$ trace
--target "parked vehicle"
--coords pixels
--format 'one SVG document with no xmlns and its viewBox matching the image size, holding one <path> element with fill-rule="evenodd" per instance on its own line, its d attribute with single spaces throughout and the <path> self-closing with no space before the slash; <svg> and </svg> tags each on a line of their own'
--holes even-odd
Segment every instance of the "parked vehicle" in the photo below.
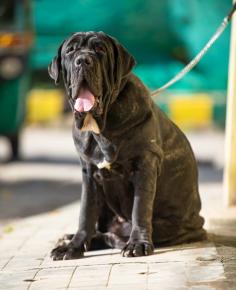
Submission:
<svg viewBox="0 0 236 290">
<path fill-rule="evenodd" d="M 0 5 L 0 135 L 6 136 L 10 143 L 12 153 L 11 155 L 11 159 L 19 159 L 19 135 L 23 122 L 25 114 L 25 103 L 30 81 L 29 57 L 32 40 L 32 28 L 30 16 L 30 4 L 28 0 L 1 0 Z"/>
</svg>

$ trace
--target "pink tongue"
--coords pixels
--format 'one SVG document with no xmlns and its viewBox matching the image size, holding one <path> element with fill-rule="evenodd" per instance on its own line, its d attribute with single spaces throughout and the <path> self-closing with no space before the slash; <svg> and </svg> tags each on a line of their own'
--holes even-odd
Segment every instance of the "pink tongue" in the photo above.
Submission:
<svg viewBox="0 0 236 290">
<path fill-rule="evenodd" d="M 74 105 L 74 109 L 79 112 L 85 112 L 91 110 L 95 103 L 95 99 L 94 95 L 88 90 L 86 89 L 82 89 L 81 88 L 80 93 Z"/>
</svg>

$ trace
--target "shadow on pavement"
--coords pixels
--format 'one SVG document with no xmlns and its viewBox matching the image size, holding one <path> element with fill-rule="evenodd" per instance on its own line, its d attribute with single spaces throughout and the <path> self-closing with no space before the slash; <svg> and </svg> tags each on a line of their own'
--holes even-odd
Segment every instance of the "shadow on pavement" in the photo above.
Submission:
<svg viewBox="0 0 236 290">
<path fill-rule="evenodd" d="M 28 180 L 9 182 L 0 181 L 0 220 L 3 220 L 30 216 L 53 210 L 79 200 L 81 193 L 81 183 L 70 182 L 66 181 L 39 179 L 35 180 L 32 179 Z"/>
<path fill-rule="evenodd" d="M 214 164 L 210 163 L 198 163 L 199 177 L 199 181 L 200 183 L 215 182 L 222 182 L 223 180 L 223 168 L 217 168 Z"/>
<path fill-rule="evenodd" d="M 65 165 L 63 164 L 71 165 L 80 166 L 79 158 L 77 159 L 73 158 L 57 157 L 54 158 L 50 157 L 40 156 L 36 156 L 38 157 L 25 158 L 21 158 L 17 160 L 12 160 L 10 159 L 6 160 L 0 159 L 0 164 L 9 164 L 14 162 L 14 163 L 33 164 L 60 164 Z"/>
</svg>

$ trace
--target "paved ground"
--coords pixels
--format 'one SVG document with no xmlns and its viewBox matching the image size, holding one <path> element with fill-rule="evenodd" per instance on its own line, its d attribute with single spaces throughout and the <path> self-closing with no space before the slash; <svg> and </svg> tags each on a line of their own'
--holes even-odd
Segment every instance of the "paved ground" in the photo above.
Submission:
<svg viewBox="0 0 236 290">
<path fill-rule="evenodd" d="M 178 289 L 223 289 L 227 282 L 222 261 L 222 255 L 219 255 L 213 242 L 196 243 L 178 247 L 164 248 L 156 250 L 154 255 L 143 258 L 124 258 L 120 256 L 119 251 L 111 250 L 88 252 L 84 259 L 68 261 L 52 261 L 48 255 L 55 242 L 62 234 L 74 232 L 76 224 L 77 212 L 79 204 L 74 204 L 56 211 L 25 219 L 14 224 L 11 232 L 2 234 L 0 253 L 0 266 L 1 270 L 0 281 L 0 289 L 4 290 L 11 289 L 82 289 L 86 290 L 93 289 Z"/>
<path fill-rule="evenodd" d="M 109 250 L 93 252 L 88 252 L 83 259 L 68 261 L 51 261 L 49 254 L 57 239 L 65 233 L 74 233 L 77 223 L 81 185 L 81 176 L 70 135 L 70 131 L 44 128 L 29 128 L 23 133 L 23 152 L 24 162 L 8 164 L 2 163 L 0 170 L 0 290 L 14 289 L 18 290 L 25 289 L 83 289 L 89 290 L 104 289 L 119 290 L 134 289 L 138 290 L 167 289 L 194 289 L 199 290 L 222 289 L 236 289 L 236 209 L 225 210 L 222 201 L 222 194 L 223 134 L 219 132 L 213 132 L 188 134 L 200 163 L 200 190 L 203 203 L 202 213 L 207 219 L 206 225 L 211 234 L 209 241 L 174 247 L 157 249 L 154 255 L 143 258 L 122 258 L 117 250 Z M 7 148 L 0 138 L 0 160 L 7 156 Z"/>
</svg>

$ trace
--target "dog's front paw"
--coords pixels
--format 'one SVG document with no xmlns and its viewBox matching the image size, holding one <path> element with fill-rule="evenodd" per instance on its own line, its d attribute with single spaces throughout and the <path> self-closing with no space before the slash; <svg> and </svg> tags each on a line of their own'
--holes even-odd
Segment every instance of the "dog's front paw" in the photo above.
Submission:
<svg viewBox="0 0 236 290">
<path fill-rule="evenodd" d="M 124 248 L 123 248 L 122 252 L 122 256 L 125 257 L 134 257 L 151 255 L 152 254 L 154 250 L 154 246 L 151 243 L 147 242 L 140 242 L 136 241 L 138 242 L 128 242 Z"/>
<path fill-rule="evenodd" d="M 53 260 L 62 260 L 77 259 L 83 257 L 84 253 L 87 249 L 87 244 L 81 239 L 76 239 L 75 235 L 65 235 L 63 238 L 59 239 L 57 243 L 55 248 L 51 251 L 51 256 Z"/>
<path fill-rule="evenodd" d="M 65 244 L 56 246 L 51 252 L 51 256 L 53 260 L 62 260 L 77 259 L 83 257 L 83 255 L 85 250 L 84 246 L 80 246 L 78 247 L 71 242 L 69 244 Z"/>
</svg>

